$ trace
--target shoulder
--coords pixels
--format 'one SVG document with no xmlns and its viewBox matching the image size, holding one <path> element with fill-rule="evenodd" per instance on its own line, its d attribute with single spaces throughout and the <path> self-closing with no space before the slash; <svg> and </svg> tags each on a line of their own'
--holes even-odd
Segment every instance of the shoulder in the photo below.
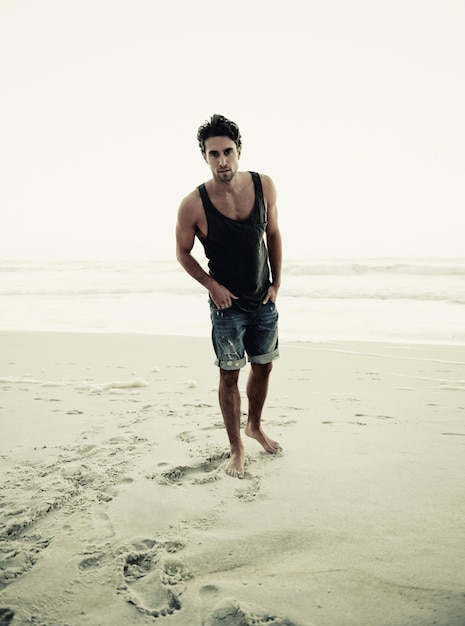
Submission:
<svg viewBox="0 0 465 626">
<path fill-rule="evenodd" d="M 258 173 L 259 176 L 263 186 L 274 186 L 273 180 L 272 179 L 269 175 L 262 173 Z"/>
<path fill-rule="evenodd" d="M 268 204 L 273 204 L 276 199 L 276 189 L 273 181 L 271 177 L 267 174 L 259 173 L 259 175 L 261 182 L 264 196 Z"/>
<path fill-rule="evenodd" d="M 189 212 L 194 212 L 201 209 L 202 205 L 200 194 L 198 188 L 196 188 L 183 198 L 179 206 L 179 211 L 184 213 Z"/>
</svg>

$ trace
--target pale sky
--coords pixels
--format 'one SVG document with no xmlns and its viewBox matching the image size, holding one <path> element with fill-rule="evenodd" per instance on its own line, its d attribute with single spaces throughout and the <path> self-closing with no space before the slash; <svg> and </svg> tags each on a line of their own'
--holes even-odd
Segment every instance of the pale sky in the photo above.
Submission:
<svg viewBox="0 0 465 626">
<path fill-rule="evenodd" d="M 239 124 L 244 140 L 240 167 L 269 174 L 276 183 L 285 258 L 465 257 L 465 2 L 461 0 L 241 0 L 225 2 L 206 0 L 0 0 L 0 259 L 128 259 L 173 258 L 175 214 L 182 198 L 211 175 L 195 143 L 197 128 L 213 113 L 225 114 Z"/>
</svg>

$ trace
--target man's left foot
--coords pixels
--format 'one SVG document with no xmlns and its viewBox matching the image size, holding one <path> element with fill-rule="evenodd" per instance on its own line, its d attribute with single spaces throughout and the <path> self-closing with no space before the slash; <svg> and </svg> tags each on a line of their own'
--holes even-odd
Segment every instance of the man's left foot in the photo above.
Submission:
<svg viewBox="0 0 465 626">
<path fill-rule="evenodd" d="M 282 448 L 278 442 L 272 440 L 265 434 L 261 428 L 258 430 L 253 430 L 248 423 L 245 429 L 245 434 L 250 437 L 256 440 L 261 444 L 265 451 L 271 454 L 276 454 L 282 451 Z"/>
</svg>

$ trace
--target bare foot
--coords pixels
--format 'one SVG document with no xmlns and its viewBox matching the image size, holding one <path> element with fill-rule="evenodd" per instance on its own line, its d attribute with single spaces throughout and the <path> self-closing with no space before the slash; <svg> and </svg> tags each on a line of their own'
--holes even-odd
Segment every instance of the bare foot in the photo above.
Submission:
<svg viewBox="0 0 465 626">
<path fill-rule="evenodd" d="M 255 439 L 261 444 L 265 451 L 272 454 L 276 454 L 282 451 L 282 448 L 279 443 L 272 440 L 264 433 L 262 429 L 254 430 L 248 423 L 245 429 L 245 434 L 250 437 Z"/>
<path fill-rule="evenodd" d="M 231 450 L 231 455 L 230 460 L 225 470 L 227 474 L 233 477 L 236 477 L 240 479 L 244 479 L 245 457 L 244 449 L 240 448 L 239 450 L 235 451 Z"/>
</svg>

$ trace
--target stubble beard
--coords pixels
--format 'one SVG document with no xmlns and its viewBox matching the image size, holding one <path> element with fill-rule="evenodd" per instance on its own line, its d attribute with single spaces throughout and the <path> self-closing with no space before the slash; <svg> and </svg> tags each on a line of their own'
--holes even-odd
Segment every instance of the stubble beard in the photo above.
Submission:
<svg viewBox="0 0 465 626">
<path fill-rule="evenodd" d="M 232 181 L 235 176 L 237 172 L 230 169 L 226 170 L 228 171 L 217 171 L 216 173 L 216 177 L 218 181 L 224 183 L 228 183 Z"/>
</svg>

